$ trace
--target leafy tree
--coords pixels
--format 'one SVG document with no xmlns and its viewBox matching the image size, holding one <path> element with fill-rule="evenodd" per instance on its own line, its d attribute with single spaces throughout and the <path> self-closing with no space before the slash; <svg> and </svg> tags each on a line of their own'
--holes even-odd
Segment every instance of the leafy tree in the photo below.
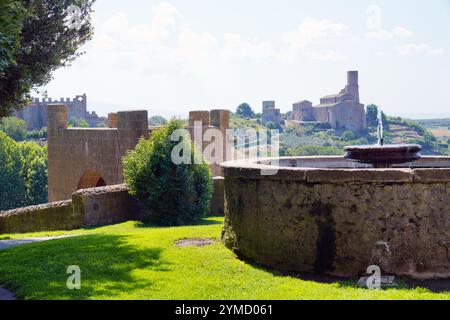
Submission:
<svg viewBox="0 0 450 320">
<path fill-rule="evenodd" d="M 378 124 L 378 108 L 376 105 L 372 104 L 371 104 L 366 107 L 366 115 L 367 125 L 370 127 L 376 127 Z"/>
<path fill-rule="evenodd" d="M 61 67 L 67 66 L 81 54 L 77 49 L 92 37 L 92 28 L 90 17 L 94 0 L 2 0 L 0 14 L 0 40 L 7 46 L 0 46 L 3 50 L 0 54 L 1 65 L 0 86 L 0 117 L 10 115 L 13 110 L 22 107 L 30 101 L 30 91 L 46 84 L 51 80 L 52 72 Z M 75 5 L 80 9 L 75 25 L 70 23 L 72 12 L 68 9 Z M 3 10 L 4 5 L 7 10 Z"/>
<path fill-rule="evenodd" d="M 82 119 L 75 118 L 71 118 L 68 122 L 68 127 L 71 128 L 89 128 L 89 124 L 86 120 Z"/>
<path fill-rule="evenodd" d="M 9 66 L 15 64 L 13 53 L 19 46 L 20 34 L 22 27 L 23 20 L 25 12 L 20 1 L 12 0 L 1 0 L 0 3 L 0 78 L 5 77 L 5 69 Z"/>
<path fill-rule="evenodd" d="M 25 205 L 34 205 L 48 202 L 48 185 L 47 172 L 48 164 L 47 147 L 42 148 L 34 142 L 25 142 L 20 145 L 20 151 L 22 156 L 23 166 L 23 170 L 22 177 L 23 175 L 26 191 Z"/>
<path fill-rule="evenodd" d="M 47 148 L 41 148 L 35 143 L 29 142 L 17 143 L 0 130 L 0 211 L 24 206 L 40 204 L 47 202 Z"/>
<path fill-rule="evenodd" d="M 26 189 L 24 180 L 22 176 L 23 168 L 23 163 L 20 150 L 18 144 L 4 133 L 0 131 L 0 211 L 22 206 L 26 201 Z"/>
<path fill-rule="evenodd" d="M 164 117 L 156 115 L 149 118 L 149 125 L 152 126 L 158 126 L 167 124 L 167 120 Z"/>
<path fill-rule="evenodd" d="M 239 105 L 236 112 L 237 115 L 244 118 L 253 118 L 255 117 L 255 113 L 254 112 L 248 103 L 243 103 Z"/>
<path fill-rule="evenodd" d="M 31 140 L 46 139 L 48 134 L 48 131 L 47 127 L 44 127 L 39 130 L 35 129 L 35 130 L 29 131 L 28 130 L 26 139 Z"/>
<path fill-rule="evenodd" d="M 183 122 L 179 120 L 171 120 L 168 124 L 154 131 L 149 139 L 141 139 L 135 149 L 125 156 L 123 161 L 125 182 L 130 189 L 130 193 L 140 201 L 147 212 L 149 221 L 162 225 L 180 225 L 189 223 L 207 214 L 212 191 L 212 176 L 207 163 L 197 164 L 175 164 L 172 159 L 172 151 L 181 144 L 183 152 L 189 152 L 186 157 L 192 161 L 197 153 L 195 146 L 188 137 L 183 137 L 180 142 L 171 140 L 172 134 L 177 130 L 183 128 Z"/>
<path fill-rule="evenodd" d="M 357 139 L 357 137 L 355 133 L 351 131 L 345 131 L 342 135 L 342 140 L 347 141 L 349 141 Z"/>
<path fill-rule="evenodd" d="M 327 155 L 342 155 L 343 151 L 341 148 L 339 148 L 331 146 L 301 146 L 299 147 L 289 148 L 285 151 L 285 155 L 288 156 L 306 156 Z"/>
<path fill-rule="evenodd" d="M 21 119 L 14 117 L 5 117 L 0 120 L 0 130 L 7 134 L 10 137 L 16 141 L 23 141 L 26 139 L 27 135 L 27 125 L 25 121 Z"/>
</svg>

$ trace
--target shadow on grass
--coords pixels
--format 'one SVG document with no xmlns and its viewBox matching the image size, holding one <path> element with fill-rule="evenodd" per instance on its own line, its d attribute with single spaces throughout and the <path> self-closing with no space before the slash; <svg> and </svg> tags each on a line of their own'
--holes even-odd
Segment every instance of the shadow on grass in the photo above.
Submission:
<svg viewBox="0 0 450 320">
<path fill-rule="evenodd" d="M 359 278 L 347 278 L 325 275 L 306 273 L 279 271 L 253 262 L 240 259 L 240 260 L 254 268 L 270 273 L 275 276 L 284 277 L 288 276 L 302 280 L 307 281 L 325 284 L 335 284 L 342 288 L 366 289 L 358 285 Z M 400 277 L 395 277 L 395 285 L 391 287 L 386 287 L 382 290 L 397 289 L 401 289 L 410 290 L 418 288 L 422 288 L 434 293 L 450 293 L 450 279 L 441 279 L 417 280 Z"/>
<path fill-rule="evenodd" d="M 148 222 L 142 221 L 137 223 L 135 227 L 142 228 L 158 228 L 177 227 L 181 227 L 198 226 L 213 225 L 217 225 L 224 224 L 220 221 L 208 220 L 208 218 L 223 218 L 223 216 L 217 215 L 210 215 L 210 216 L 197 220 L 193 222 L 181 225 L 169 226 L 163 226 Z"/>
<path fill-rule="evenodd" d="M 168 263 L 161 260 L 161 248 L 138 248 L 125 242 L 124 236 L 112 235 L 87 235 L 73 238 L 61 239 L 18 247 L 0 252 L 0 281 L 16 293 L 18 297 L 29 299 L 89 299 L 94 296 L 105 296 L 105 298 L 113 298 L 117 295 L 139 289 L 151 290 L 153 284 L 151 280 L 135 278 L 132 274 L 134 270 L 141 269 L 167 271 L 169 267 Z M 67 267 L 73 265 L 79 266 L 81 270 L 81 290 L 68 290 L 66 284 L 68 278 Z"/>
</svg>

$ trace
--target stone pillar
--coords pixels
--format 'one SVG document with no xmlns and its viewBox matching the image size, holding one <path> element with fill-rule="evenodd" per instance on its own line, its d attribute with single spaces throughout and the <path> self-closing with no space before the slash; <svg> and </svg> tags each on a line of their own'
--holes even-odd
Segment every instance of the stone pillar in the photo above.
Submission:
<svg viewBox="0 0 450 320">
<path fill-rule="evenodd" d="M 210 115 L 210 124 L 220 129 L 220 130 L 224 130 L 229 129 L 230 110 L 222 110 L 214 109 L 216 110 L 211 110 Z"/>
<path fill-rule="evenodd" d="M 50 135 L 50 131 L 52 131 L 60 129 L 66 129 L 67 127 L 67 106 L 65 105 L 59 104 L 55 104 L 53 105 L 48 105 L 48 127 L 49 137 Z"/>
<path fill-rule="evenodd" d="M 141 137 L 148 138 L 149 134 L 148 121 L 148 112 L 144 110 L 140 110 L 136 111 L 122 111 L 117 113 L 117 124 L 119 141 L 120 151 L 120 159 L 125 155 L 128 150 L 133 150 Z M 120 174 L 118 181 L 123 181 L 122 172 L 122 163 L 119 170 Z"/>
<path fill-rule="evenodd" d="M 208 126 L 210 123 L 210 115 L 209 111 L 191 111 L 189 114 L 189 127 L 194 127 L 194 123 L 198 121 L 201 121 L 203 126 Z"/>
<path fill-rule="evenodd" d="M 225 110 L 216 109 L 211 111 L 211 115 L 210 119 L 211 125 L 220 130 L 222 134 L 223 138 L 222 142 L 223 144 L 223 162 L 227 161 L 231 156 L 231 152 L 227 146 L 227 131 L 230 127 L 229 120 L 230 122 L 230 110 Z M 220 164 L 218 164 L 212 167 L 214 176 L 222 176 L 223 174 L 222 167 L 221 169 Z"/>
<path fill-rule="evenodd" d="M 60 180 L 59 178 L 62 173 L 58 171 L 59 154 L 62 147 L 65 128 L 67 130 L 67 106 L 59 104 L 55 104 L 53 105 L 48 105 L 47 111 L 48 117 L 48 189 L 48 196 L 49 202 L 60 200 L 58 193 Z"/>
<path fill-rule="evenodd" d="M 118 128 L 118 114 L 116 113 L 109 113 L 108 116 L 107 122 L 107 126 L 110 128 Z"/>
</svg>

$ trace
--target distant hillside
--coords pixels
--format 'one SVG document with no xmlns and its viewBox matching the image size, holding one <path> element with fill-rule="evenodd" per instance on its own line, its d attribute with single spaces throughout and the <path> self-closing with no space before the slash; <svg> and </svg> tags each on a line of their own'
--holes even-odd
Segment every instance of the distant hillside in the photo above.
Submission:
<svg viewBox="0 0 450 320">
<path fill-rule="evenodd" d="M 258 119 L 250 119 L 242 118 L 238 116 L 234 113 L 233 113 L 231 114 L 230 115 L 230 128 L 233 129 L 249 129 L 251 128 L 259 130 L 260 129 L 264 129 L 265 127 L 261 125 L 258 121 Z"/>
<path fill-rule="evenodd" d="M 414 121 L 423 126 L 428 127 L 426 128 L 441 127 L 449 127 L 450 125 L 450 118 L 446 118 L 448 119 L 432 119 L 414 120 Z"/>
<path fill-rule="evenodd" d="M 343 148 L 348 145 L 374 144 L 378 142 L 377 132 L 377 128 L 373 126 L 368 128 L 363 132 L 355 132 L 344 129 L 332 129 L 329 123 L 314 122 L 295 125 L 289 125 L 286 129 L 283 125 L 280 140 L 280 155 L 285 156 L 335 155 L 343 155 Z M 442 129 L 441 127 L 429 129 L 422 124 L 424 120 L 418 121 L 407 120 L 399 117 L 386 117 L 387 121 L 384 125 L 385 132 L 384 133 L 385 143 L 390 144 L 408 143 L 419 144 L 423 147 L 423 155 L 450 155 L 450 142 L 443 138 L 447 132 L 447 128 Z M 265 128 L 255 119 L 243 119 L 234 114 L 230 117 L 230 126 L 234 129 L 244 129 L 248 128 L 261 129 Z M 429 120 L 438 125 L 445 123 L 437 120 Z M 442 134 L 442 136 L 433 134 L 436 132 Z M 448 132 L 450 140 L 450 129 Z"/>
</svg>

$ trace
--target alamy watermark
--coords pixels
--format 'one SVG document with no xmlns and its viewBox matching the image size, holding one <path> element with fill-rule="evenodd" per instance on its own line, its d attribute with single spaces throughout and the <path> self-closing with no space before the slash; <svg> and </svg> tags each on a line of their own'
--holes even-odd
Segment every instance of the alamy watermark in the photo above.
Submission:
<svg viewBox="0 0 450 320">
<path fill-rule="evenodd" d="M 71 275 L 67 278 L 66 285 L 69 290 L 80 290 L 81 288 L 81 270 L 79 266 L 75 265 L 68 266 L 67 273 Z"/>
<path fill-rule="evenodd" d="M 82 12 L 80 7 L 72 4 L 67 8 L 65 12 L 66 16 L 65 20 L 65 24 L 69 29 L 73 29 L 80 30 L 83 25 L 82 18 Z"/>
</svg>

